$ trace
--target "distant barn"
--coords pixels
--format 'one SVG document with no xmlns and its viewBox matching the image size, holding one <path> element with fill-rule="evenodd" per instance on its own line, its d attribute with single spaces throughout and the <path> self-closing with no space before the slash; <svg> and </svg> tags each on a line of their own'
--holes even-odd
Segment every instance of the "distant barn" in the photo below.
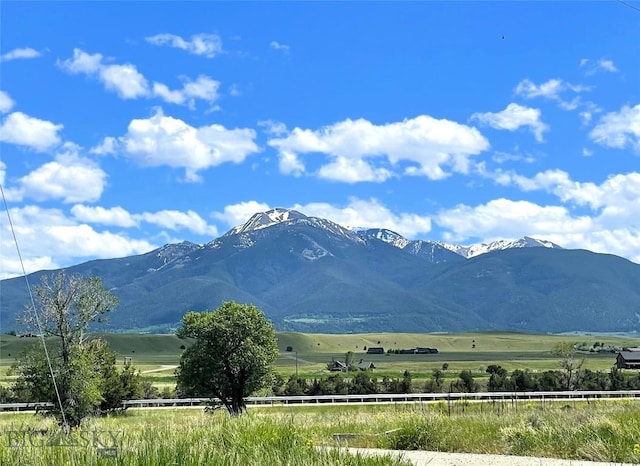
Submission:
<svg viewBox="0 0 640 466">
<path fill-rule="evenodd" d="M 384 348 L 382 347 L 371 347 L 367 349 L 367 354 L 384 354 Z"/>
<path fill-rule="evenodd" d="M 622 369 L 640 369 L 640 351 L 622 351 L 617 354 L 616 363 L 617 368 Z"/>
</svg>

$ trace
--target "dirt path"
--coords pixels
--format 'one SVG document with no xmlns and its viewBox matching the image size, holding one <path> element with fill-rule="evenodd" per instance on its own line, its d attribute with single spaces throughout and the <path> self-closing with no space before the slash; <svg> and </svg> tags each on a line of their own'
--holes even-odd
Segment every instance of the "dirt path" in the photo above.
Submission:
<svg viewBox="0 0 640 466">
<path fill-rule="evenodd" d="M 142 374 L 147 374 L 152 373 L 165 371 L 171 369 L 175 369 L 179 366 L 175 365 L 163 365 L 159 367 L 160 368 L 149 370 L 143 371 Z"/>
<path fill-rule="evenodd" d="M 538 466 L 634 466 L 628 463 L 598 462 L 532 457 L 475 454 L 461 453 L 449 453 L 425 451 L 407 451 L 357 448 L 344 448 L 352 454 L 371 455 L 391 455 L 409 461 L 415 466 Z"/>
</svg>

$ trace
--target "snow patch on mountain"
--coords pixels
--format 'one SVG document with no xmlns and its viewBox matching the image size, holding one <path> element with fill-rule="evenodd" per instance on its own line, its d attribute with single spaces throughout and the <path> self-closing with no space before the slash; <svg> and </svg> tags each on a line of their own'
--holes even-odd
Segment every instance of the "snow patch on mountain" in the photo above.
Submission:
<svg viewBox="0 0 640 466">
<path fill-rule="evenodd" d="M 562 248 L 552 242 L 525 236 L 517 240 L 502 240 L 486 243 L 467 245 L 459 245 L 439 241 L 417 240 L 410 240 L 391 230 L 383 228 L 362 228 L 344 227 L 329 220 L 317 217 L 309 217 L 295 210 L 280 208 L 275 208 L 268 211 L 254 214 L 245 224 L 234 227 L 219 239 L 213 241 L 207 246 L 215 248 L 220 246 L 220 239 L 238 236 L 233 246 L 240 249 L 251 247 L 257 239 L 251 233 L 281 224 L 293 227 L 300 225 L 306 225 L 325 230 L 353 242 L 364 243 L 373 239 L 379 240 L 415 255 L 420 255 L 432 258 L 432 262 L 437 262 L 448 259 L 438 252 L 444 249 L 455 253 L 467 259 L 489 252 L 514 248 L 535 247 Z M 313 247 L 305 256 L 315 256 Z"/>
<path fill-rule="evenodd" d="M 164 268 L 169 265 L 179 268 L 183 267 L 185 263 L 187 263 L 191 261 L 190 253 L 202 248 L 202 246 L 188 241 L 174 244 L 167 244 L 157 250 L 156 256 L 161 260 L 161 266 L 147 269 L 148 272 L 155 272 Z"/>
<path fill-rule="evenodd" d="M 254 214 L 245 224 L 235 227 L 223 236 L 230 236 L 269 227 L 280 223 L 295 219 L 308 218 L 308 217 L 294 210 L 280 208 L 276 208 L 268 211 Z"/>
<path fill-rule="evenodd" d="M 488 243 L 473 244 L 466 246 L 453 244 L 442 242 L 438 242 L 441 246 L 462 256 L 468 259 L 476 256 L 494 251 L 516 248 L 535 247 L 560 248 L 562 247 L 549 241 L 532 238 L 532 237 L 525 236 L 517 240 L 500 240 Z"/>
</svg>

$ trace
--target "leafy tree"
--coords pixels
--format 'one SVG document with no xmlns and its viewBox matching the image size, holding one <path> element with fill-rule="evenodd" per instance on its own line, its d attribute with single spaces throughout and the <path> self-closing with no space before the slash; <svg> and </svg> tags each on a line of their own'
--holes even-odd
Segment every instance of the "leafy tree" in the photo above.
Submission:
<svg viewBox="0 0 640 466">
<path fill-rule="evenodd" d="M 349 388 L 349 394 L 373 394 L 378 392 L 378 388 L 377 379 L 368 371 L 359 371 L 353 379 Z"/>
<path fill-rule="evenodd" d="M 111 351 L 107 343 L 103 340 L 91 340 L 87 348 L 93 359 L 93 370 L 99 374 L 100 378 L 99 384 L 102 398 L 99 407 L 100 411 L 104 413 L 122 410 L 122 401 L 132 399 L 137 399 L 141 397 L 143 392 L 141 384 L 140 373 L 129 363 L 125 364 L 122 370 L 118 370 L 116 364 L 116 353 Z"/>
<path fill-rule="evenodd" d="M 401 382 L 401 392 L 404 393 L 411 393 L 412 391 L 412 378 L 411 373 L 407 370 L 405 370 L 403 374 L 403 378 Z"/>
<path fill-rule="evenodd" d="M 348 351 L 345 355 L 345 364 L 347 368 L 347 370 L 357 370 L 354 353 L 352 351 Z"/>
<path fill-rule="evenodd" d="M 18 375 L 15 391 L 21 398 L 54 403 L 51 411 L 65 428 L 70 429 L 78 427 L 84 418 L 95 412 L 102 400 L 101 374 L 96 369 L 96 347 L 87 343 L 87 332 L 90 324 L 103 321 L 105 316 L 117 303 L 117 298 L 104 288 L 99 277 L 68 276 L 62 271 L 54 275 L 42 277 L 41 285 L 34 288 L 36 306 L 27 309 L 21 320 L 24 325 L 54 341 L 51 351 L 32 347 L 21 354 L 13 368 Z M 55 378 L 51 377 L 52 370 Z"/>
<path fill-rule="evenodd" d="M 576 384 L 575 378 L 584 362 L 584 358 L 578 358 L 573 345 L 569 342 L 562 342 L 555 344 L 551 352 L 551 353 L 558 358 L 558 364 L 563 371 L 564 377 L 563 389 L 567 390 L 571 390 L 575 388 Z"/>
<path fill-rule="evenodd" d="M 455 382 L 454 386 L 456 391 L 467 393 L 472 393 L 478 391 L 478 384 L 474 379 L 471 371 L 467 370 L 462 370 L 459 375 L 459 379 Z"/>
<path fill-rule="evenodd" d="M 532 391 L 536 389 L 536 382 L 533 377 L 531 373 L 527 370 L 523 371 L 519 369 L 517 369 L 512 372 L 511 377 L 511 383 L 513 390 L 518 391 Z"/>
<path fill-rule="evenodd" d="M 298 375 L 292 374 L 286 383 L 284 390 L 284 395 L 289 396 L 294 396 L 305 395 L 305 394 L 309 388 L 306 379 L 296 376 Z"/>
<path fill-rule="evenodd" d="M 509 384 L 507 378 L 507 370 L 498 365 L 491 364 L 487 367 L 486 372 L 490 374 L 487 389 L 492 392 L 499 391 L 504 391 L 509 390 Z"/>
<path fill-rule="evenodd" d="M 278 357 L 278 351 L 275 330 L 272 324 L 256 306 L 225 301 L 215 312 L 189 312 L 182 318 L 182 324 L 177 336 L 194 338 L 196 342 L 183 352 L 177 374 L 178 391 L 187 396 L 201 396 L 219 399 L 231 415 L 239 415 L 246 409 L 245 398 L 257 390 L 269 385 L 272 365 Z"/>
</svg>

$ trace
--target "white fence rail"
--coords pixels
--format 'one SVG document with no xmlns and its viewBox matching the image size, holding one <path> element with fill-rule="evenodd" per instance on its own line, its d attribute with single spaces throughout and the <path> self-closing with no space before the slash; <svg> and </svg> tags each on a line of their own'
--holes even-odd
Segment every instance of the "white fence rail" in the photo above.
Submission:
<svg viewBox="0 0 640 466">
<path fill-rule="evenodd" d="M 466 393 L 422 393 L 400 394 L 336 395 L 304 396 L 286 396 L 248 397 L 246 401 L 248 406 L 261 406 L 300 405 L 342 403 L 412 403 L 446 401 L 518 401 L 522 400 L 541 401 L 566 400 L 586 400 L 628 398 L 640 398 L 640 390 L 627 390 L 623 391 L 555 391 L 533 392 L 488 392 Z M 128 400 L 123 402 L 123 407 L 132 408 L 168 408 L 206 406 L 213 400 L 209 398 L 185 398 L 181 399 L 154 399 Z M 0 404 L 0 411 L 34 411 L 51 405 L 42 401 L 41 403 L 12 403 Z"/>
</svg>

